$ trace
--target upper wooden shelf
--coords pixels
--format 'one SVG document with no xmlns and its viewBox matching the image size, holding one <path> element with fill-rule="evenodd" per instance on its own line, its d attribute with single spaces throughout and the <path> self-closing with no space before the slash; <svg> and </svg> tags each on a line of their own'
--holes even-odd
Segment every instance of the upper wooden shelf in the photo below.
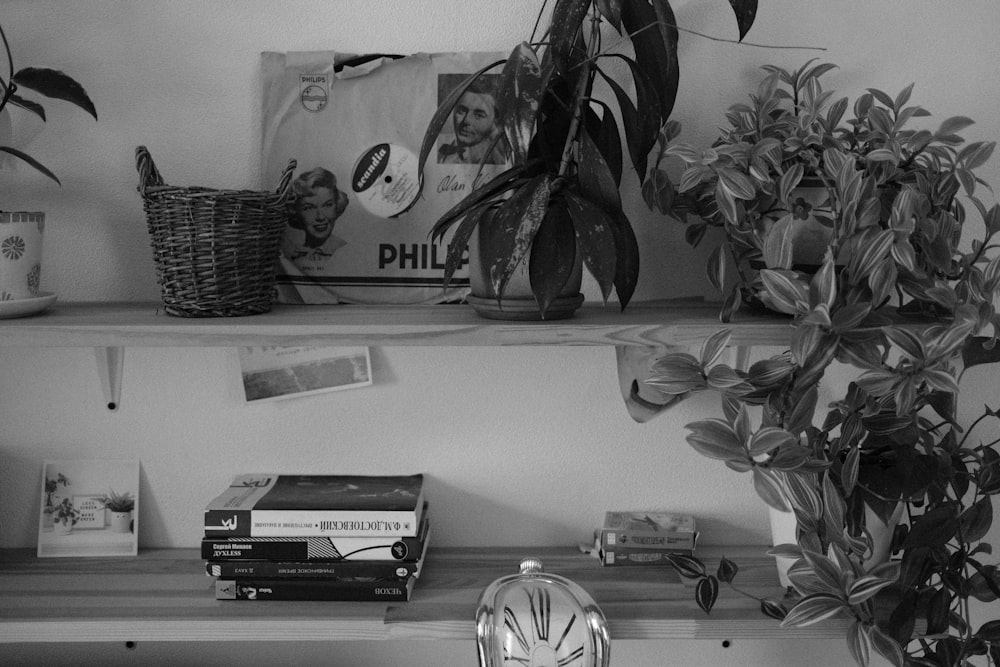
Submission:
<svg viewBox="0 0 1000 667">
<path fill-rule="evenodd" d="M 274 345 L 293 346 L 344 345 L 405 346 L 610 345 L 647 346 L 697 346 L 708 335 L 725 326 L 733 328 L 733 345 L 786 345 L 790 336 L 790 318 L 742 315 L 726 326 L 718 321 L 719 304 L 685 300 L 680 301 L 631 304 L 623 314 L 617 305 L 585 304 L 571 319 L 539 322 L 498 321 L 480 318 L 468 305 L 404 306 L 298 306 L 276 305 L 271 312 L 254 316 L 226 318 L 184 318 L 165 315 L 160 303 L 92 302 L 57 302 L 42 313 L 28 317 L 0 320 L 0 345 L 42 347 L 171 347 L 175 346 L 220 347 Z"/>
<path fill-rule="evenodd" d="M 635 639 L 790 639 L 843 637 L 847 622 L 835 620 L 799 629 L 784 629 L 760 612 L 758 603 L 722 585 L 717 605 L 708 616 L 694 604 L 693 582 L 681 579 L 667 566 L 602 567 L 597 560 L 572 548 L 555 547 L 537 548 L 497 547 L 432 549 L 409 602 L 251 602 L 214 600 L 213 580 L 205 574 L 204 563 L 195 549 L 142 550 L 137 558 L 36 558 L 30 550 L 0 550 L 0 642 L 187 641 L 303 641 L 443 639 L 475 641 L 474 617 L 479 594 L 493 579 L 516 572 L 522 556 L 540 556 L 546 571 L 569 577 L 589 591 L 607 616 L 612 641 Z M 739 564 L 738 586 L 746 592 L 778 598 L 782 596 L 773 559 L 764 555 L 765 547 L 726 547 L 724 554 Z M 723 552 L 718 548 L 705 548 L 700 555 L 713 570 Z"/>
</svg>

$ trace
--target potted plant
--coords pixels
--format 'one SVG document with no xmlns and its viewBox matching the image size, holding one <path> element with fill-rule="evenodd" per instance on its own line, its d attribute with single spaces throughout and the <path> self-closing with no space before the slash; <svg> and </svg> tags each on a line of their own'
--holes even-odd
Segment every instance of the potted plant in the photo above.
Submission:
<svg viewBox="0 0 1000 667">
<path fill-rule="evenodd" d="M 759 255 L 775 252 L 782 264 L 760 269 L 755 291 L 762 301 L 792 316 L 790 350 L 739 369 L 718 362 L 729 335 L 723 330 L 705 341 L 698 356 L 671 352 L 656 363 L 649 383 L 673 398 L 709 389 L 721 393 L 721 416 L 689 423 L 687 441 L 703 454 L 751 476 L 755 490 L 770 507 L 795 514 L 795 535 L 772 552 L 793 561 L 787 573 L 794 592 L 788 605 L 768 600 L 761 608 L 795 627 L 842 615 L 852 619 L 847 640 L 857 664 L 866 665 L 873 650 L 897 665 L 965 665 L 972 654 L 1000 655 L 1000 625 L 994 621 L 973 627 L 967 602 L 973 597 L 994 602 L 1000 593 L 997 565 L 986 562 L 991 547 L 982 541 L 992 521 L 992 498 L 1000 492 L 998 442 L 978 442 L 957 423 L 958 367 L 1000 361 L 1000 319 L 994 306 L 1000 293 L 1000 259 L 995 238 L 1000 232 L 1000 206 L 986 206 L 975 194 L 979 179 L 973 171 L 993 152 L 993 143 L 964 144 L 954 133 L 967 119 L 945 121 L 936 132 L 901 129 L 907 120 L 924 112 L 907 104 L 909 89 L 893 98 L 873 90 L 855 106 L 856 118 L 817 154 L 830 217 L 830 245 L 815 272 L 795 271 L 788 263 L 789 232 L 781 230 L 777 250 L 768 248 L 767 225 L 744 229 L 765 239 Z M 696 560 L 680 563 L 679 570 L 699 579 L 699 602 L 710 610 L 719 581 L 732 581 L 738 568 L 728 561 L 712 576 Z M 835 361 L 856 369 L 844 392 L 827 406 L 820 406 L 818 387 Z M 897 560 L 877 562 L 875 528 L 891 524 L 898 514 L 903 519 L 890 541 Z M 784 193 L 802 170 L 793 163 L 769 177 L 776 193 Z M 982 237 L 976 238 L 956 197 L 960 190 L 982 217 Z M 742 212 L 753 210 L 755 198 L 733 198 L 736 217 L 720 223 L 738 231 Z M 731 174 L 718 169 L 713 192 L 722 192 Z M 804 97 L 822 96 L 815 76 Z M 862 137 L 882 148 L 856 148 Z M 906 310 L 920 310 L 921 319 L 905 319 Z M 761 182 L 775 163 L 755 171 Z M 998 410 L 986 407 L 983 419 L 995 419 Z"/>
<path fill-rule="evenodd" d="M 0 301 L 36 299 L 45 296 L 40 294 L 40 281 L 44 212 L 0 211 Z M 29 67 L 15 70 L 13 58 L 6 34 L 0 25 L 0 41 L 6 56 L 7 70 L 6 77 L 0 72 L 0 116 L 8 115 L 10 107 L 19 107 L 46 121 L 45 109 L 41 104 L 20 94 L 21 89 L 30 90 L 43 96 L 68 102 L 84 110 L 96 119 L 97 115 L 94 105 L 81 85 L 63 72 L 51 68 Z M 0 151 L 26 163 L 55 182 L 60 183 L 55 174 L 46 166 L 20 149 L 0 143 Z M 16 312 L 12 311 L 4 316 L 13 316 Z M 47 304 L 34 303 L 35 307 Z"/>
<path fill-rule="evenodd" d="M 112 532 L 119 533 L 131 533 L 132 514 L 135 502 L 134 498 L 129 490 L 119 495 L 112 488 L 108 494 L 103 496 L 98 499 L 107 510 L 111 512 L 111 524 Z"/>
<path fill-rule="evenodd" d="M 63 498 L 61 502 L 55 505 L 52 513 L 54 525 L 54 533 L 62 535 L 69 534 L 79 518 L 80 512 L 75 507 L 70 498 Z"/>
<path fill-rule="evenodd" d="M 686 235 L 690 244 L 697 246 L 710 226 L 724 229 L 724 242 L 709 255 L 708 276 L 717 289 L 724 289 L 727 263 L 735 267 L 738 277 L 723 301 L 722 319 L 727 322 L 742 300 L 787 313 L 793 310 L 765 290 L 759 268 L 802 273 L 815 271 L 829 246 L 839 266 L 852 250 L 847 243 L 891 245 L 898 263 L 882 262 L 873 281 L 897 292 L 875 294 L 882 299 L 893 297 L 918 309 L 953 309 L 956 303 L 949 292 L 936 289 L 937 277 L 951 273 L 954 255 L 952 227 L 960 226 L 966 213 L 959 197 L 975 190 L 974 170 L 986 163 L 995 145 L 991 142 L 965 143 L 958 133 L 973 122 L 964 116 L 945 119 L 934 131 L 914 127 L 916 121 L 930 115 L 924 108 L 910 103 L 913 83 L 894 96 L 873 88 L 850 102 L 823 88 L 822 77 L 836 66 L 811 60 L 794 71 L 771 65 L 748 103 L 734 104 L 725 115 L 729 125 L 711 147 L 703 150 L 674 141 L 680 129 L 676 123 L 664 127 L 652 172 L 643 189 L 648 206 L 676 216 L 692 213 L 698 218 L 687 222 Z M 685 168 L 675 189 L 662 165 L 667 158 L 679 159 Z"/>
<path fill-rule="evenodd" d="M 529 319 L 569 317 L 580 304 L 579 282 L 582 265 L 594 276 L 606 303 L 614 290 L 622 309 L 629 303 L 637 283 L 639 254 L 635 234 L 622 206 L 619 189 L 623 173 L 622 134 L 611 105 L 620 110 L 629 160 L 641 179 L 661 125 L 670 117 L 678 82 L 677 47 L 678 30 L 669 0 L 622 0 L 556 0 L 546 32 L 516 46 L 508 58 L 474 74 L 447 96 L 429 123 L 418 159 L 422 186 L 424 166 L 441 131 L 462 95 L 491 71 L 500 70 L 496 104 L 500 128 L 492 143 L 510 155 L 510 167 L 479 185 L 434 225 L 433 239 L 452 233 L 445 263 L 445 284 L 462 264 L 468 244 L 473 304 L 482 316 Z M 753 24 L 757 0 L 731 0 L 742 38 Z M 633 100 L 617 77 L 607 73 L 611 64 L 627 69 L 636 92 Z M 602 101 L 593 94 L 596 81 L 604 81 L 613 92 L 614 101 Z M 631 42 L 635 57 L 607 47 Z M 517 294 L 512 284 L 516 275 L 524 287 Z M 495 152 L 491 149 L 484 151 L 483 163 Z M 535 31 L 546 9 L 544 1 Z"/>
<path fill-rule="evenodd" d="M 69 481 L 62 473 L 58 473 L 55 478 L 46 477 L 44 485 L 45 499 L 45 504 L 43 510 L 43 531 L 48 532 L 53 530 L 53 514 L 55 507 L 54 500 L 55 494 L 61 484 L 64 487 L 68 486 Z"/>
</svg>

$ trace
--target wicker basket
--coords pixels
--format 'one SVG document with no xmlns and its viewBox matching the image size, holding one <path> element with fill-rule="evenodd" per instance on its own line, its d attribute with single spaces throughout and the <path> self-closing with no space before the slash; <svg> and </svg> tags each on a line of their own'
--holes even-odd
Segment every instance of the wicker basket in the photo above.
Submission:
<svg viewBox="0 0 1000 667">
<path fill-rule="evenodd" d="M 138 190 L 143 200 L 158 279 L 166 312 L 170 315 L 188 317 L 209 317 L 250 315 L 269 311 L 274 294 L 275 267 L 279 256 L 281 239 L 291 210 L 292 199 L 290 186 L 295 160 L 290 161 L 275 193 L 241 190 L 218 190 L 196 187 L 178 187 L 165 185 L 147 149 L 141 146 L 136 149 L 136 161 L 140 179 Z"/>
</svg>

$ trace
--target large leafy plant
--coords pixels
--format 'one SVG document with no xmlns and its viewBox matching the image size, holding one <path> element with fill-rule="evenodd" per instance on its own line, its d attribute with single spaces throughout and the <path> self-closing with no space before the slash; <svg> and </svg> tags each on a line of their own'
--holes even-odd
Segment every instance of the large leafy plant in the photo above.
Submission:
<svg viewBox="0 0 1000 667">
<path fill-rule="evenodd" d="M 945 119 L 934 130 L 916 127 L 930 112 L 911 102 L 913 83 L 894 96 L 872 87 L 850 102 L 823 87 L 821 80 L 835 65 L 810 61 L 794 71 L 766 65 L 764 77 L 749 102 L 732 105 L 725 116 L 729 124 L 711 147 L 703 149 L 674 141 L 680 128 L 675 124 L 663 127 L 657 157 L 643 190 L 647 205 L 686 220 L 688 242 L 697 246 L 710 226 L 725 229 L 725 241 L 709 255 L 708 278 L 723 290 L 727 264 L 736 268 L 739 278 L 726 295 L 722 315 L 727 322 L 742 300 L 760 301 L 774 310 L 795 313 L 798 307 L 763 287 L 765 274 L 749 267 L 760 266 L 789 275 L 796 267 L 793 240 L 809 219 L 827 227 L 826 238 L 839 265 L 847 255 L 862 257 L 850 244 L 874 247 L 873 256 L 890 246 L 893 261 L 882 261 L 870 275 L 877 302 L 891 297 L 920 309 L 954 310 L 965 287 L 941 290 L 938 284 L 944 276 L 972 276 L 966 269 L 977 262 L 977 253 L 959 254 L 956 247 L 966 215 L 961 196 L 973 197 L 979 180 L 974 172 L 990 158 L 995 142 L 965 142 L 958 133 L 973 122 L 964 116 Z M 811 182 L 824 192 L 815 206 L 803 198 L 798 186 Z M 677 159 L 684 167 L 676 188 L 664 167 L 667 159 Z M 988 212 L 974 200 L 994 232 L 999 224 L 995 211 Z"/>
<path fill-rule="evenodd" d="M 673 108 L 679 77 L 677 54 L 678 29 L 669 0 L 555 0 L 547 29 L 536 35 L 547 6 L 544 2 L 531 39 L 516 46 L 507 58 L 471 76 L 447 97 L 430 121 L 420 153 L 421 183 L 424 165 L 455 104 L 468 87 L 492 70 L 501 72 L 497 103 L 502 132 L 495 139 L 512 156 L 509 168 L 479 186 L 437 222 L 431 236 L 439 239 L 452 230 L 445 268 L 446 284 L 461 265 L 466 246 L 475 228 L 484 227 L 482 254 L 494 293 L 501 297 L 517 266 L 527 263 L 532 291 L 543 315 L 566 283 L 579 257 L 600 287 L 605 302 L 614 290 L 623 309 L 629 302 L 638 281 L 639 255 L 635 234 L 622 205 L 619 188 L 623 174 L 622 129 L 611 106 L 617 106 L 623 127 L 629 162 L 641 179 L 646 172 L 647 158 Z M 757 0 L 730 0 L 742 38 L 754 22 Z M 610 89 L 612 100 L 604 101 L 593 94 L 598 80 Z M 631 81 L 622 81 L 613 66 L 619 67 Z M 630 43 L 631 53 L 616 49 Z"/>
<path fill-rule="evenodd" d="M 75 80 L 61 71 L 49 68 L 27 67 L 15 71 L 13 58 L 6 34 L 0 25 L 0 35 L 7 63 L 7 71 L 6 78 L 0 73 L 0 114 L 6 113 L 9 106 L 15 106 L 34 114 L 45 121 L 46 115 L 44 107 L 37 102 L 22 96 L 19 91 L 21 88 L 28 89 L 46 97 L 66 101 L 82 109 L 97 119 L 96 109 L 83 87 Z M 0 150 L 25 162 L 55 182 L 61 183 L 55 174 L 46 166 L 25 152 L 10 146 L 0 145 Z"/>
<path fill-rule="evenodd" d="M 984 539 L 991 524 L 1000 464 L 996 441 L 977 441 L 957 423 L 958 369 L 1000 361 L 1000 317 L 995 309 L 1000 291 L 1000 207 L 981 201 L 975 171 L 993 152 L 993 142 L 965 144 L 956 132 L 972 122 L 964 117 L 945 120 L 935 131 L 904 129 L 909 120 L 927 114 L 908 104 L 910 87 L 893 98 L 872 89 L 854 104 L 855 118 L 840 124 L 847 101 L 832 102 L 817 81 L 828 68 L 812 65 L 791 74 L 773 67 L 753 105 L 732 110 L 733 140 L 704 152 L 704 165 L 692 163 L 685 172 L 693 185 L 680 193 L 698 193 L 717 209 L 702 209 L 712 216 L 748 248 L 766 261 L 754 289 L 764 303 L 792 316 L 790 349 L 741 369 L 719 362 L 729 339 L 725 330 L 705 340 L 699 355 L 671 352 L 657 361 L 649 382 L 671 397 L 709 390 L 721 394 L 721 415 L 689 423 L 687 441 L 699 452 L 751 477 L 756 492 L 770 507 L 795 512 L 797 543 L 779 546 L 773 553 L 796 560 L 788 573 L 796 595 L 789 608 L 776 601 L 764 608 L 790 626 L 808 625 L 837 615 L 849 618 L 848 644 L 858 665 L 866 665 L 873 650 L 897 665 L 966 665 L 972 655 L 1000 656 L 1000 625 L 994 620 L 973 628 L 969 600 L 997 601 L 1000 579 Z M 831 246 L 814 273 L 791 267 L 786 233 L 798 219 L 788 191 L 808 169 L 824 183 Z M 905 516 L 893 546 L 899 558 L 883 564 L 872 563 L 875 523 L 886 523 L 901 508 Z M 827 406 L 820 406 L 818 388 L 835 362 L 856 370 L 843 392 Z M 733 565 L 726 562 L 717 575 L 684 566 L 699 577 L 702 606 L 712 608 L 710 592 L 736 575 Z M 981 219 L 967 221 L 960 194 Z M 980 422 L 997 418 L 997 409 L 986 407 Z M 728 200 L 734 183 L 742 183 L 746 191 Z M 785 96 L 776 92 L 782 81 L 791 87 Z M 792 208 L 768 218 L 782 203 Z"/>
</svg>

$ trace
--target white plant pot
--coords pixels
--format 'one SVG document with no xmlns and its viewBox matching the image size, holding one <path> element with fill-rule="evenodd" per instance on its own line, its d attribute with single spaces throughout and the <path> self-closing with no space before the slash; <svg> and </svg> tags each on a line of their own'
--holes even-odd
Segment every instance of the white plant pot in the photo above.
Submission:
<svg viewBox="0 0 1000 667">
<path fill-rule="evenodd" d="M 111 512 L 111 529 L 113 533 L 131 533 L 131 522 L 132 512 Z"/>
<path fill-rule="evenodd" d="M 769 516 L 772 538 L 772 545 L 776 546 L 780 544 L 797 544 L 797 523 L 794 513 L 790 511 L 781 511 L 769 506 Z M 775 557 L 780 582 L 782 586 L 786 588 L 792 584 L 787 574 L 791 566 L 795 562 L 793 558 Z"/>
<path fill-rule="evenodd" d="M 65 522 L 59 521 L 54 522 L 53 530 L 54 534 L 59 535 L 67 535 L 71 533 L 73 529 L 72 523 Z"/>
<path fill-rule="evenodd" d="M 44 212 L 0 212 L 0 300 L 19 300 L 37 297 L 40 292 L 40 280 L 42 256 L 42 245 L 44 225 Z"/>
<path fill-rule="evenodd" d="M 901 502 L 891 516 L 888 523 L 883 522 L 869 507 L 865 507 L 866 526 L 872 538 L 872 553 L 862 562 L 866 571 L 888 561 L 890 555 L 889 551 L 893 534 L 901 518 L 904 506 Z M 772 538 L 772 545 L 787 544 L 797 544 L 797 522 L 793 512 L 783 512 L 769 507 L 769 516 Z M 780 583 L 784 588 L 792 585 L 787 573 L 795 559 L 781 557 L 775 557 Z"/>
<path fill-rule="evenodd" d="M 891 543 L 894 532 L 901 518 L 904 507 L 904 503 L 899 503 L 886 524 L 866 505 L 865 510 L 866 527 L 872 538 L 872 554 L 862 562 L 866 571 L 889 560 Z"/>
</svg>

